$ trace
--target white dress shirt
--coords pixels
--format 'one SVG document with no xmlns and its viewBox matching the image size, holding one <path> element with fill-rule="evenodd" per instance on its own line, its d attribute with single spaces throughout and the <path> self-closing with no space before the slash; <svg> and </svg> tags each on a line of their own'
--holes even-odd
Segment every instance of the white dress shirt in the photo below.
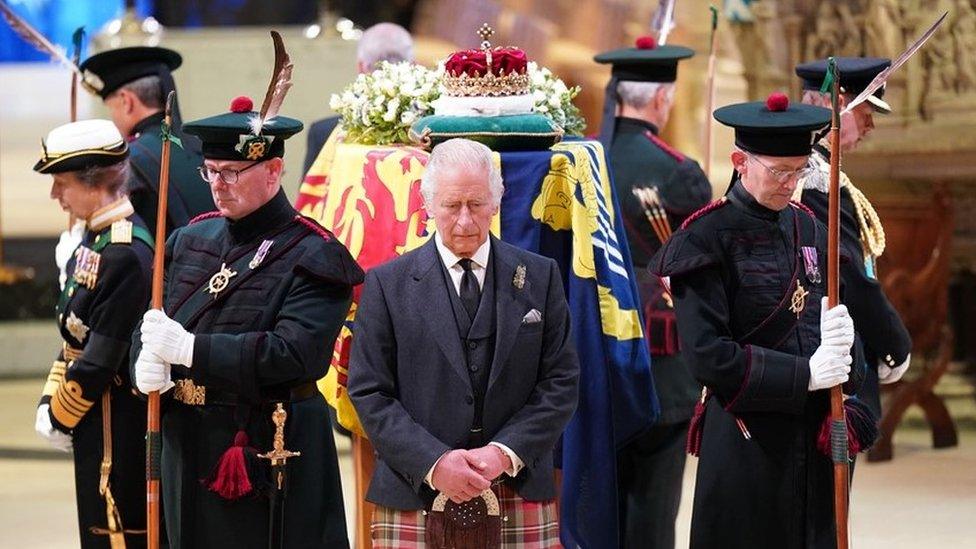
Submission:
<svg viewBox="0 0 976 549">
<path fill-rule="evenodd" d="M 460 285 L 464 271 L 460 264 L 461 258 L 447 248 L 439 234 L 435 232 L 434 237 L 437 250 L 439 255 L 451 278 L 455 290 L 460 297 Z M 475 276 L 479 285 L 479 289 L 483 289 L 486 275 L 486 270 L 490 253 L 490 239 L 486 239 L 471 257 L 472 263 L 472 272 Z M 524 466 L 523 461 L 506 445 L 493 441 L 488 444 L 498 447 L 511 459 L 512 467 L 504 472 L 513 478 Z M 426 483 L 433 488 L 432 476 L 437 464 L 440 460 L 439 458 L 425 476 Z"/>
</svg>

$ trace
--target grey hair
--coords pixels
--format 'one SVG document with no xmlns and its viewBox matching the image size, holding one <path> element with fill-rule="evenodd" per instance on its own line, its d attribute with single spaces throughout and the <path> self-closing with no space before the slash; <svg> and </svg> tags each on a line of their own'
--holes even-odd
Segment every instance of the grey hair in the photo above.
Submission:
<svg viewBox="0 0 976 549">
<path fill-rule="evenodd" d="M 101 188 L 113 194 L 125 189 L 126 183 L 130 174 L 130 162 L 127 158 L 122 161 L 106 166 L 91 166 L 78 170 L 74 172 L 79 181 L 88 188 Z"/>
<path fill-rule="evenodd" d="M 675 87 L 674 83 L 622 81 L 617 84 L 617 93 L 621 103 L 629 107 L 640 109 L 645 107 L 655 95 L 659 89 L 663 89 L 667 91 L 669 98 L 673 98 Z"/>
<path fill-rule="evenodd" d="M 163 108 L 163 93 L 161 79 L 155 75 L 148 75 L 129 82 L 122 87 L 135 95 L 145 107 L 152 109 L 159 109 Z"/>
<path fill-rule="evenodd" d="M 481 143 L 461 138 L 456 138 L 445 141 L 434 147 L 421 178 L 420 191 L 426 205 L 431 206 L 438 182 L 438 175 L 440 171 L 452 168 L 459 168 L 471 170 L 479 170 L 487 172 L 489 188 L 494 206 L 499 205 L 504 191 L 504 187 L 500 169 L 495 163 L 491 149 Z"/>
<path fill-rule="evenodd" d="M 395 63 L 414 60 L 413 40 L 409 32 L 401 26 L 391 23 L 379 23 L 364 31 L 357 46 L 357 59 L 369 70 L 373 70 L 379 62 L 384 61 Z"/>
</svg>

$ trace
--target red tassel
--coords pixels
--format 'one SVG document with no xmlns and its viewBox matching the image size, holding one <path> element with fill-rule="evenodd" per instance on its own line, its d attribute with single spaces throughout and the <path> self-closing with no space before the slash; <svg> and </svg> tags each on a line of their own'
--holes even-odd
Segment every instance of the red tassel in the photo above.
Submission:
<svg viewBox="0 0 976 549">
<path fill-rule="evenodd" d="M 844 404 L 848 438 L 848 452 L 850 457 L 870 448 L 876 440 L 878 435 L 877 421 L 867 407 L 855 398 L 848 398 Z M 831 418 L 828 413 L 822 424 L 817 439 L 817 447 L 824 455 L 831 456 L 830 437 Z"/>
<path fill-rule="evenodd" d="M 253 487 L 248 474 L 245 455 L 246 448 L 249 443 L 248 436 L 243 429 L 236 433 L 233 444 L 221 457 L 209 481 L 208 487 L 211 491 L 215 492 L 223 498 L 230 500 L 238 499 L 251 493 Z"/>
<path fill-rule="evenodd" d="M 686 453 L 696 457 L 699 456 L 702 442 L 704 417 L 708 398 L 711 396 L 705 387 L 702 392 L 702 396 L 696 404 L 693 417 L 690 422 L 686 445 Z"/>
</svg>

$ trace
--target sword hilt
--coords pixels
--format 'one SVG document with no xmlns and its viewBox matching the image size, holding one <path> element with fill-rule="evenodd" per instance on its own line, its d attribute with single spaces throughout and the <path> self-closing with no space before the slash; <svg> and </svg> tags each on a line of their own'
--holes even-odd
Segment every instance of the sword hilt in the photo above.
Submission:
<svg viewBox="0 0 976 549">
<path fill-rule="evenodd" d="M 301 452 L 292 451 L 285 449 L 284 435 L 285 423 L 287 419 L 287 412 L 284 410 L 283 403 L 279 402 L 272 414 L 272 420 L 275 425 L 275 431 L 272 450 L 262 454 L 258 454 L 258 457 L 270 460 L 272 467 L 285 465 L 288 459 L 301 456 Z"/>
</svg>

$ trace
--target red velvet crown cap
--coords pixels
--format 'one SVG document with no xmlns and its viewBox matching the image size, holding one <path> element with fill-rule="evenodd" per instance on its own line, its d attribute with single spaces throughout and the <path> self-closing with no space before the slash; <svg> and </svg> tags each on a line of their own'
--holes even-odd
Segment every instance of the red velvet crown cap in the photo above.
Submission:
<svg viewBox="0 0 976 549">
<path fill-rule="evenodd" d="M 487 72 L 487 59 L 485 50 L 477 49 L 473 49 L 455 52 L 450 56 L 445 64 L 446 73 L 456 76 L 466 74 L 471 77 L 478 77 L 485 76 Z M 524 74 L 527 68 L 527 58 L 525 52 L 519 48 L 509 47 L 495 47 L 490 50 L 492 59 L 492 73 L 496 76 L 508 75 L 513 73 Z"/>
</svg>

